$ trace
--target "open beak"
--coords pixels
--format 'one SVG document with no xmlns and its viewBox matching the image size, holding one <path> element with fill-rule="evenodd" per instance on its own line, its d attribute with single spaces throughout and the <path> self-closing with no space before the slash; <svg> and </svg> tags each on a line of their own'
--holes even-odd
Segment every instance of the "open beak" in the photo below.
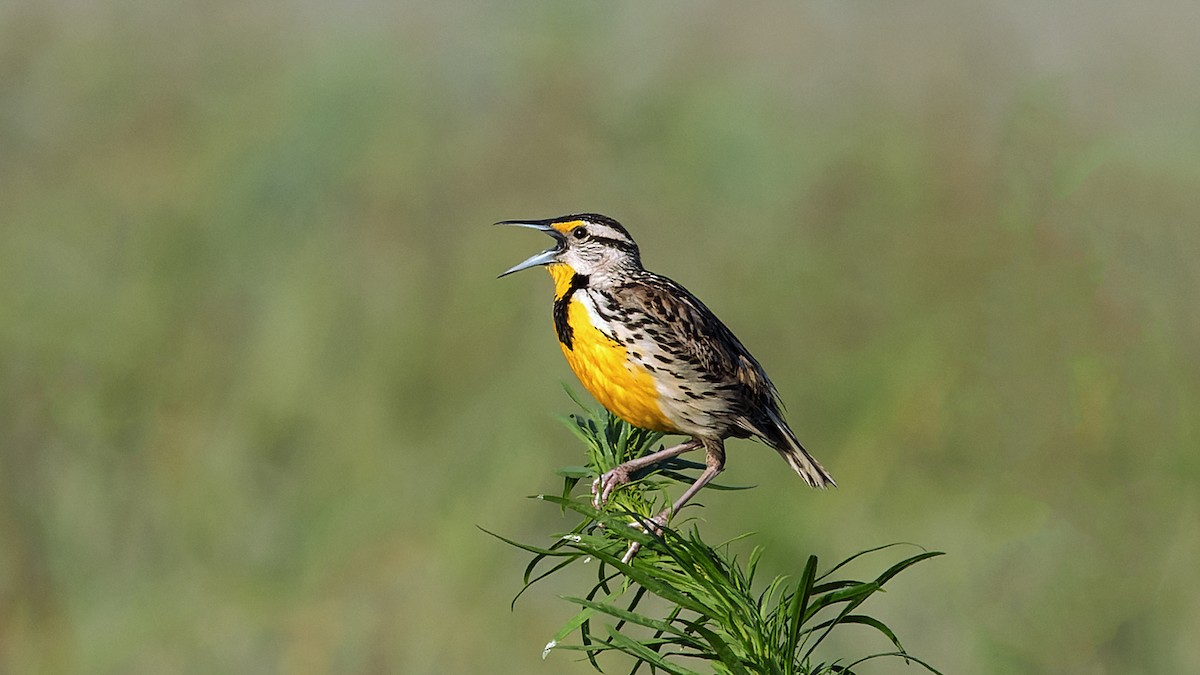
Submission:
<svg viewBox="0 0 1200 675">
<path fill-rule="evenodd" d="M 544 265 L 555 262 L 557 256 L 565 248 L 566 238 L 549 224 L 550 220 L 537 221 L 517 220 L 496 222 L 496 225 L 505 225 L 529 228 L 539 230 L 553 237 L 557 241 L 555 246 L 532 256 L 502 273 L 498 278 L 532 267 Z"/>
</svg>

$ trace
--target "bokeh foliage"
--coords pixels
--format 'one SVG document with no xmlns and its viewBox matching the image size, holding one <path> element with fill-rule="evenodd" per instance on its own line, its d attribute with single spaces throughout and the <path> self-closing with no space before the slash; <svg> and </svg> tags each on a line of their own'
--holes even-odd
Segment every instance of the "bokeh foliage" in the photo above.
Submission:
<svg viewBox="0 0 1200 675">
<path fill-rule="evenodd" d="M 764 570 L 791 569 L 809 551 L 833 560 L 883 541 L 911 540 L 947 552 L 938 579 L 914 577 L 888 594 L 886 623 L 901 627 L 907 647 L 950 672 L 1158 673 L 1199 671 L 1200 447 L 1200 132 L 1196 3 L 1044 7 L 1042 3 L 508 3 L 502 4 L 15 0 L 0 6 L 0 672 L 562 672 L 538 653 L 563 616 L 553 599 L 507 609 L 523 561 L 475 529 L 477 524 L 522 538 L 556 528 L 544 511 L 513 496 L 549 490 L 575 442 L 553 419 L 569 406 L 556 381 L 569 379 L 549 327 L 549 284 L 534 271 L 497 282 L 492 277 L 544 242 L 487 223 L 593 209 L 622 219 L 640 241 L 647 264 L 689 286 L 734 328 L 780 385 L 793 426 L 843 486 L 830 494 L 809 491 L 764 447 L 731 442 L 728 482 L 760 484 L 756 491 L 706 494 L 708 529 L 761 532 Z"/>
</svg>

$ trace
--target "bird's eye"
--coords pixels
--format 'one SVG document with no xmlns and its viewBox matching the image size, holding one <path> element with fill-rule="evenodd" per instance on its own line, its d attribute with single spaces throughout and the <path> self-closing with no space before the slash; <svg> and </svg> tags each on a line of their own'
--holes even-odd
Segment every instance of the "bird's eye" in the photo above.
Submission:
<svg viewBox="0 0 1200 675">
<path fill-rule="evenodd" d="M 575 238 L 581 240 L 587 237 L 588 233 L 586 227 L 580 226 L 573 230 L 572 233 Z"/>
</svg>

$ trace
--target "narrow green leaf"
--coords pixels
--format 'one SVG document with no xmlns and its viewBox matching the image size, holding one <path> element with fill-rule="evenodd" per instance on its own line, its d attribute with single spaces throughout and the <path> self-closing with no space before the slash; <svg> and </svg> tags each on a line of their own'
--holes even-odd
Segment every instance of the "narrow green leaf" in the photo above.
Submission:
<svg viewBox="0 0 1200 675">
<path fill-rule="evenodd" d="M 589 659 L 594 654 L 598 654 L 610 651 L 620 651 L 617 647 L 613 646 L 610 642 L 597 639 L 588 644 L 562 644 L 553 646 L 553 650 L 558 651 L 569 651 L 584 652 L 588 653 Z M 604 672 L 598 666 L 594 666 L 597 671 Z"/>
<path fill-rule="evenodd" d="M 809 644 L 801 660 L 807 660 L 815 649 L 843 619 L 866 600 L 870 595 L 879 590 L 878 583 L 862 584 L 860 588 L 847 589 L 829 594 L 825 597 L 841 595 L 845 596 L 834 602 L 847 602 L 847 604 L 819 635 Z"/>
<path fill-rule="evenodd" d="M 681 456 L 677 456 L 664 461 L 659 466 L 675 470 L 687 469 L 702 471 L 708 467 L 703 463 L 687 459 Z"/>
<path fill-rule="evenodd" d="M 669 623 L 673 622 L 677 620 L 682 610 L 678 605 L 669 612 L 664 620 Z M 630 671 L 630 675 L 634 675 L 640 668 L 643 662 L 639 661 L 634 664 L 634 668 Z M 662 638 L 664 632 L 656 631 L 653 636 L 654 641 Z M 700 652 L 700 647 L 695 647 L 693 651 Z M 654 670 L 653 666 L 651 666 L 652 674 Z"/>
<path fill-rule="evenodd" d="M 840 589 L 862 584 L 863 582 L 859 580 L 845 579 L 818 584 L 812 587 L 812 594 L 817 595 Z"/>
<path fill-rule="evenodd" d="M 690 476 L 668 468 L 660 467 L 647 476 L 652 475 L 663 476 L 682 484 L 689 486 L 696 480 Z M 709 482 L 704 489 L 712 489 L 718 491 L 739 491 L 753 489 L 757 485 L 727 485 L 723 483 L 715 482 Z"/>
<path fill-rule="evenodd" d="M 761 609 L 773 604 L 774 600 L 779 593 L 783 585 L 788 582 L 788 577 L 784 576 L 778 576 L 773 579 L 759 596 L 758 600 L 758 604 Z M 790 604 L 790 599 L 786 604 L 781 600 L 781 607 L 776 608 L 780 613 L 780 619 L 786 619 L 788 615 L 788 610 L 785 605 Z"/>
<path fill-rule="evenodd" d="M 718 558 L 712 550 L 699 545 L 687 547 L 694 552 L 692 559 L 696 565 L 696 572 L 692 576 L 695 581 L 701 585 L 727 608 L 726 614 L 730 622 L 737 626 L 743 625 L 752 619 L 755 614 L 755 604 L 737 589 L 724 562 Z"/>
<path fill-rule="evenodd" d="M 806 614 L 805 619 L 809 619 L 822 609 L 836 603 L 860 601 L 881 589 L 876 582 L 868 582 L 822 595 L 812 602 Z"/>
<path fill-rule="evenodd" d="M 561 596 L 565 600 L 624 621 L 678 636 L 686 641 L 692 642 L 696 640 L 678 628 L 666 622 L 639 614 L 610 603 L 595 602 L 582 598 L 567 596 Z"/>
<path fill-rule="evenodd" d="M 710 548 L 718 550 L 723 550 L 737 542 L 754 536 L 759 533 L 751 531 L 729 538 Z M 697 530 L 695 533 L 695 542 L 699 545 L 703 546 L 703 542 L 699 538 L 699 534 Z M 732 568 L 732 565 L 726 565 Z"/>
<path fill-rule="evenodd" d="M 546 560 L 548 556 L 539 553 L 532 558 L 526 567 L 523 574 L 523 580 L 526 585 L 531 584 L 530 580 L 535 571 L 542 561 Z M 562 548 L 566 542 L 560 539 L 545 550 L 553 551 L 557 551 Z"/>
<path fill-rule="evenodd" d="M 787 621 L 788 629 L 787 641 L 784 652 L 789 658 L 793 657 L 798 647 L 801 630 L 807 614 L 818 562 L 816 555 L 810 555 L 803 571 L 796 589 L 792 596 L 789 604 Z"/>
<path fill-rule="evenodd" d="M 609 640 L 595 639 L 591 646 L 572 644 L 561 644 L 553 646 L 553 650 L 572 651 L 591 651 L 598 654 L 607 651 L 620 650 Z M 653 650 L 660 647 L 678 644 L 674 639 L 647 639 L 639 642 Z M 705 656 L 682 651 L 673 652 L 658 652 L 664 656 L 673 655 L 704 659 Z M 685 649 L 685 645 L 678 648 Z"/>
<path fill-rule="evenodd" d="M 606 565 L 602 561 L 597 564 L 597 583 L 589 593 L 587 597 L 591 599 L 597 596 L 600 591 L 603 591 L 606 595 L 615 597 L 617 595 L 609 586 L 610 582 L 619 575 L 619 572 L 611 574 L 607 573 Z"/>
<path fill-rule="evenodd" d="M 900 572 L 917 563 L 927 559 L 943 555 L 943 552 L 932 551 L 916 555 L 892 566 L 877 578 L 876 582 L 881 586 Z"/>
<path fill-rule="evenodd" d="M 886 637 L 897 649 L 901 653 L 906 653 L 898 638 L 892 630 L 885 624 L 881 621 L 870 616 L 853 614 L 845 616 L 841 620 L 842 623 L 850 623 L 866 625 L 876 629 Z"/>
<path fill-rule="evenodd" d="M 851 556 L 840 562 L 832 568 L 816 578 L 819 581 L 831 575 L 839 569 L 857 559 L 872 553 L 899 546 L 914 546 L 921 548 L 915 544 L 904 542 L 896 542 L 887 544 L 861 551 Z"/>
<path fill-rule="evenodd" d="M 727 643 L 715 632 L 702 626 L 697 625 L 693 628 L 706 640 L 721 662 L 735 675 L 750 675 L 741 661 L 734 653 Z"/>
<path fill-rule="evenodd" d="M 566 426 L 571 433 L 581 440 L 587 448 L 593 450 L 597 448 L 597 441 L 593 435 L 589 433 L 587 423 L 573 415 L 565 417 L 559 416 L 558 420 Z"/>
<path fill-rule="evenodd" d="M 571 556 L 578 557 L 583 554 L 575 550 L 559 551 L 551 550 L 517 542 L 477 526 L 480 530 L 517 548 L 547 557 L 566 557 Z"/>
<path fill-rule="evenodd" d="M 565 499 L 569 499 L 575 487 L 580 479 L 567 477 L 568 478 L 564 478 L 563 487 L 561 495 L 561 498 Z M 565 507 L 560 507 L 560 513 L 565 514 Z"/>
<path fill-rule="evenodd" d="M 765 549 L 761 546 L 755 546 L 752 550 L 748 559 L 746 567 L 746 571 L 747 581 L 752 582 L 757 569 L 757 565 L 763 554 Z"/>
<path fill-rule="evenodd" d="M 586 504 L 576 499 L 566 498 L 545 494 L 535 496 L 534 498 L 551 503 L 564 506 L 569 509 L 596 520 L 599 520 L 604 512 L 597 510 L 591 506 L 590 501 Z"/>
<path fill-rule="evenodd" d="M 625 608 L 625 611 L 634 612 L 642 599 L 644 599 L 648 593 L 645 588 L 639 586 L 636 589 L 629 603 Z M 616 626 L 617 630 L 622 630 L 626 622 L 622 620 L 617 622 Z M 656 633 L 656 636 L 661 636 L 661 633 Z"/>
<path fill-rule="evenodd" d="M 670 662 L 661 654 L 651 649 L 645 645 L 609 627 L 609 634 L 613 645 L 634 657 L 647 662 L 653 667 L 657 667 L 674 675 L 700 675 L 699 673 Z"/>
<path fill-rule="evenodd" d="M 579 628 L 581 644 L 584 648 L 590 647 L 594 644 L 608 644 L 603 642 L 595 642 L 592 640 L 589 621 L 585 621 Z M 604 648 L 599 648 L 595 649 L 586 649 L 586 658 L 595 670 L 599 672 L 603 672 L 596 658 L 596 654 L 606 649 Z"/>
<path fill-rule="evenodd" d="M 510 604 L 510 609 L 515 609 L 515 605 L 518 599 L 531 587 L 536 583 L 567 566 L 575 562 L 578 559 L 567 559 L 554 566 L 549 570 L 532 579 L 526 578 L 524 586 L 513 599 Z"/>
<path fill-rule="evenodd" d="M 646 588 L 650 592 L 665 600 L 702 615 L 711 615 L 713 612 L 711 608 L 661 582 L 654 576 L 639 568 L 623 563 L 616 557 L 603 551 L 594 551 L 593 555 L 619 570 L 627 577 Z"/>
<path fill-rule="evenodd" d="M 561 627 L 555 634 L 552 639 L 552 643 L 556 645 L 577 629 L 595 613 L 594 609 L 585 606 L 584 608 Z"/>
<path fill-rule="evenodd" d="M 568 383 L 564 381 L 560 381 L 560 383 L 565 392 L 568 396 L 579 408 L 590 416 L 595 414 L 593 410 L 584 402 Z"/>
<path fill-rule="evenodd" d="M 936 675 L 943 675 L 941 672 L 925 661 L 904 652 L 889 652 L 870 655 L 853 662 L 845 667 L 848 669 L 868 661 L 880 658 L 892 657 L 899 658 L 914 662 L 920 665 L 930 672 Z"/>
</svg>

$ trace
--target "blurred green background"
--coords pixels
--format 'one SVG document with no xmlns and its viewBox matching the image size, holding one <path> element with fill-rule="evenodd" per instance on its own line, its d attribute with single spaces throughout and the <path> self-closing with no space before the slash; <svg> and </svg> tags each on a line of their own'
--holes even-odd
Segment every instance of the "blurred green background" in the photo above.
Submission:
<svg viewBox="0 0 1200 675">
<path fill-rule="evenodd" d="M 458 3 L 14 0 L 0 6 L 0 673 L 587 673 L 587 665 L 541 648 L 572 610 L 554 594 L 579 592 L 567 579 L 533 590 L 509 611 L 527 557 L 476 530 L 476 525 L 532 542 L 574 523 L 524 496 L 559 486 L 553 468 L 579 462 L 581 447 L 554 418 L 573 409 L 559 382 L 573 382 L 550 330 L 550 281 L 537 270 L 497 281 L 494 275 L 547 244 L 538 234 L 489 227 L 495 220 L 595 210 L 621 219 L 639 239 L 647 266 L 680 280 L 712 306 L 764 363 L 784 395 L 792 425 L 843 486 L 826 494 L 809 490 L 764 446 L 733 440 L 726 482 L 759 485 L 753 492 L 702 494 L 709 540 L 756 530 L 767 574 L 797 572 L 809 552 L 830 561 L 890 541 L 912 541 L 949 554 L 906 573 L 870 610 L 894 626 L 911 651 L 950 673 L 1200 673 L 1200 169 L 1200 5 L 1066 2 L 566 3 Z M 883 647 L 865 630 L 858 650 Z"/>
</svg>

